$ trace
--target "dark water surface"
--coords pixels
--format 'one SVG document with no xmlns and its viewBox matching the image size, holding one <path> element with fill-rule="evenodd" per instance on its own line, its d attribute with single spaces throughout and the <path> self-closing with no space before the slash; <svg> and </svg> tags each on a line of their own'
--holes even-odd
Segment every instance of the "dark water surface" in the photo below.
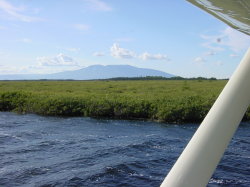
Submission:
<svg viewBox="0 0 250 187">
<path fill-rule="evenodd" d="M 150 122 L 107 120 L 99 120 L 88 118 L 67 118 L 45 117 L 34 115 L 20 115 L 2 112 L 0 115 L 0 186 L 8 187 L 17 186 L 29 187 L 38 186 L 48 187 L 57 186 L 85 186 L 110 187 L 121 186 L 119 187 L 134 186 L 155 187 L 159 186 L 167 173 L 197 128 L 197 125 L 170 125 Z M 208 186 L 250 186 L 250 123 L 245 123 L 240 126 L 237 132 Z"/>
</svg>

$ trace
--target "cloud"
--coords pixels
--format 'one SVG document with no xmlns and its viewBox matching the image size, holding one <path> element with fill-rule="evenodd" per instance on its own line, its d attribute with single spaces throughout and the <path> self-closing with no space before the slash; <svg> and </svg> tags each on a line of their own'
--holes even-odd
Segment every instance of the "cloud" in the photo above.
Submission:
<svg viewBox="0 0 250 187">
<path fill-rule="evenodd" d="M 224 30 L 220 31 L 220 33 L 216 35 L 201 35 L 201 39 L 202 38 L 207 41 L 202 44 L 202 46 L 206 48 L 210 49 L 215 52 L 219 52 L 224 50 L 227 48 L 235 52 L 239 52 L 248 48 L 250 43 L 250 37 L 240 32 L 229 27 L 226 27 Z"/>
<path fill-rule="evenodd" d="M 90 28 L 90 26 L 86 24 L 74 24 L 73 27 L 78 30 L 85 31 L 89 30 Z"/>
<path fill-rule="evenodd" d="M 197 57 L 194 59 L 194 63 L 195 62 L 199 64 L 201 64 L 207 61 L 202 57 Z"/>
<path fill-rule="evenodd" d="M 110 51 L 111 53 L 111 57 L 112 56 L 117 58 L 128 59 L 136 57 L 135 53 L 134 52 L 127 49 L 126 49 L 119 47 L 119 45 L 115 43 L 111 46 Z"/>
<path fill-rule="evenodd" d="M 113 10 L 111 6 L 110 6 L 106 3 L 104 1 L 98 0 L 85 0 L 85 2 L 87 2 L 89 6 L 90 9 L 98 11 L 111 11 Z"/>
<path fill-rule="evenodd" d="M 21 73 L 21 69 L 15 66 L 0 65 L 0 74 L 10 74 Z"/>
<path fill-rule="evenodd" d="M 0 0 L 0 10 L 5 13 L 5 17 L 9 19 L 12 19 L 25 22 L 35 22 L 43 20 L 40 18 L 24 15 L 23 13 L 25 10 L 25 8 L 23 7 L 17 7 L 11 4 L 5 0 Z"/>
<path fill-rule="evenodd" d="M 206 35 L 201 35 L 201 38 L 207 41 L 203 43 L 202 42 L 202 46 L 209 49 L 214 52 L 218 52 L 226 50 L 224 48 L 224 47 L 221 46 L 220 43 L 222 39 L 220 38 L 224 36 L 220 35 L 214 35 L 210 36 Z"/>
<path fill-rule="evenodd" d="M 105 56 L 105 53 L 101 52 L 97 52 L 93 53 L 93 57 L 94 56 L 100 57 Z"/>
<path fill-rule="evenodd" d="M 240 32 L 229 27 L 228 27 L 222 32 L 225 37 L 225 41 L 222 41 L 222 45 L 226 45 L 227 46 L 232 50 L 236 52 L 238 52 L 247 49 L 250 45 L 250 37 Z"/>
<path fill-rule="evenodd" d="M 39 65 L 34 65 L 22 67 L 19 68 L 22 70 L 22 73 L 43 74 L 47 74 L 60 72 L 67 71 L 75 70 L 83 68 L 83 66 L 42 66 L 38 64 Z"/>
<path fill-rule="evenodd" d="M 144 53 L 140 55 L 136 55 L 136 53 L 130 50 L 123 48 L 120 47 L 119 44 L 115 43 L 110 47 L 111 56 L 118 58 L 126 59 L 135 58 L 143 60 L 164 60 L 169 61 L 169 57 L 168 59 L 167 55 L 161 54 L 151 54 L 147 52 L 144 52 Z M 94 56 L 99 56 L 97 52 Z"/>
<path fill-rule="evenodd" d="M 47 74 L 60 72 L 65 71 L 75 70 L 83 68 L 84 67 L 80 65 L 70 57 L 67 56 L 62 54 L 59 54 L 54 57 L 37 57 L 36 61 L 37 62 L 32 65 L 16 65 L 14 66 L 6 64 L 0 64 L 0 74 Z M 0 55 L 1 57 L 5 54 L 0 51 Z"/>
<path fill-rule="evenodd" d="M 166 55 L 160 54 L 152 54 L 145 52 L 143 54 L 139 56 L 140 59 L 145 60 L 169 60 Z"/>
<path fill-rule="evenodd" d="M 20 74 L 29 73 L 29 66 L 21 66 L 21 67 L 9 65 L 0 65 L 0 74 Z"/>
<path fill-rule="evenodd" d="M 215 51 L 206 51 L 208 52 L 204 53 L 201 55 L 195 58 L 194 59 L 193 61 L 198 64 L 202 64 L 206 62 L 208 60 L 206 59 L 217 54 Z"/>
<path fill-rule="evenodd" d="M 47 74 L 60 72 L 64 71 L 68 71 L 75 70 L 83 68 L 83 66 L 42 66 L 38 64 L 37 65 L 21 66 L 2 65 L 0 65 L 0 74 L 37 74 Z"/>
<path fill-rule="evenodd" d="M 208 52 L 204 53 L 198 57 L 194 58 L 194 60 L 193 61 L 198 64 L 202 64 L 208 60 L 206 59 L 217 54 L 218 53 L 212 50 L 210 51 L 206 51 Z"/>
<path fill-rule="evenodd" d="M 213 43 L 209 42 L 205 43 L 203 43 L 202 46 L 209 49 L 217 52 L 217 53 L 225 50 L 225 48 L 223 47 L 217 46 Z"/>
<path fill-rule="evenodd" d="M 72 58 L 65 55 L 61 53 L 56 56 L 54 57 L 37 57 L 37 61 L 39 66 L 79 66 L 77 62 L 75 62 Z"/>
</svg>

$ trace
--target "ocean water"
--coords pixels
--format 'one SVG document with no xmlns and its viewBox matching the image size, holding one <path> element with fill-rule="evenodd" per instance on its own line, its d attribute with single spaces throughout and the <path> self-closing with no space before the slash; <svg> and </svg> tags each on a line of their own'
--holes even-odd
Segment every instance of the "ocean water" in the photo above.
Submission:
<svg viewBox="0 0 250 187">
<path fill-rule="evenodd" d="M 155 187 L 159 186 L 170 169 L 199 125 L 187 124 L 178 125 L 138 121 L 112 120 L 102 120 L 87 118 L 69 118 L 47 117 L 32 115 L 19 115 L 12 113 L 0 112 L 0 186 L 7 187 L 19 186 L 28 187 L 58 187 L 63 186 L 72 187 L 76 186 L 103 187 L 138 187 L 142 186 L 147 187 Z M 239 128 L 211 180 L 208 185 L 212 187 L 217 186 L 239 186 L 250 187 L 250 123 L 242 123 Z"/>
</svg>

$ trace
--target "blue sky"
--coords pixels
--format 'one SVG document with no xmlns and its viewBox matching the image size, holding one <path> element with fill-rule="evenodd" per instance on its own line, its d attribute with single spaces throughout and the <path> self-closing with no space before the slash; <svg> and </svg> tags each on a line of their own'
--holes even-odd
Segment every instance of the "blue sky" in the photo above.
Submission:
<svg viewBox="0 0 250 187">
<path fill-rule="evenodd" d="M 239 62 L 250 43 L 250 37 L 232 29 L 222 22 L 184 0 L 171 1 L 167 0 L 94 0 L 55 0 L 51 1 L 25 0 L 0 0 L 0 74 L 49 73 L 78 69 L 96 64 L 107 65 L 115 65 L 126 64 L 138 67 L 155 69 L 185 77 L 193 77 L 202 76 L 206 77 L 229 78 Z"/>
</svg>

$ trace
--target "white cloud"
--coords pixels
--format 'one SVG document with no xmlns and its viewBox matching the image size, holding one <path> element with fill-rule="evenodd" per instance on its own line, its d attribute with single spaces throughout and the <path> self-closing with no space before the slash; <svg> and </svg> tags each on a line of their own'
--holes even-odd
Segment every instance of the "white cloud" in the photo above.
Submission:
<svg viewBox="0 0 250 187">
<path fill-rule="evenodd" d="M 144 53 L 140 55 L 136 55 L 136 53 L 128 49 L 122 48 L 116 43 L 115 43 L 111 46 L 110 50 L 111 54 L 111 56 L 118 58 L 126 59 L 135 58 L 136 58 L 144 60 L 162 60 L 169 61 L 169 57 L 168 59 L 167 55 L 161 54 L 151 54 L 147 52 L 144 52 Z M 97 53 L 93 55 L 96 56 L 103 56 Z"/>
<path fill-rule="evenodd" d="M 31 66 L 21 67 L 22 73 L 26 73 L 39 74 L 47 74 L 60 72 L 67 71 L 75 70 L 83 68 L 83 66 L 45 66 L 37 65 L 33 65 Z"/>
<path fill-rule="evenodd" d="M 73 27 L 78 30 L 85 31 L 89 30 L 90 28 L 90 26 L 86 24 L 74 24 Z"/>
<path fill-rule="evenodd" d="M 72 58 L 65 55 L 61 53 L 56 56 L 54 57 L 37 57 L 37 61 L 39 66 L 79 66 L 77 62 L 75 62 Z"/>
<path fill-rule="evenodd" d="M 111 56 L 118 58 L 127 59 L 136 57 L 136 56 L 134 52 L 127 49 L 126 49 L 119 47 L 119 45 L 115 43 L 111 46 L 110 50 L 111 54 Z"/>
<path fill-rule="evenodd" d="M 220 35 L 210 35 L 212 36 L 205 35 L 201 35 L 201 38 L 207 41 L 203 43 L 202 46 L 209 49 L 214 52 L 218 52 L 223 51 L 225 50 L 223 46 L 222 48 L 221 44 L 220 46 L 221 38 L 224 36 Z"/>
<path fill-rule="evenodd" d="M 145 60 L 169 60 L 166 55 L 160 54 L 152 54 L 145 52 L 143 54 L 139 56 L 140 59 Z"/>
<path fill-rule="evenodd" d="M 214 35 L 201 35 L 201 39 L 202 38 L 207 41 L 203 43 L 202 46 L 206 48 L 210 49 L 215 52 L 217 52 L 225 50 L 225 48 L 229 48 L 231 51 L 238 52 L 245 50 L 249 47 L 250 43 L 250 37 L 240 32 L 229 27 L 227 27 L 222 31 L 221 30 L 220 34 Z"/>
<path fill-rule="evenodd" d="M 217 53 L 225 50 L 225 48 L 223 47 L 218 46 L 215 44 L 211 42 L 205 42 L 207 43 L 203 43 L 202 46 L 209 49 L 217 52 Z"/>
<path fill-rule="evenodd" d="M 97 52 L 93 53 L 93 57 L 94 56 L 100 57 L 105 56 L 105 53 L 101 52 Z"/>
<path fill-rule="evenodd" d="M 83 68 L 83 66 L 43 66 L 39 65 L 21 66 L 1 65 L 0 65 L 0 74 L 4 75 L 9 74 L 47 74 L 60 72 L 65 71 L 75 70 Z"/>
<path fill-rule="evenodd" d="M 112 11 L 112 7 L 108 5 L 108 4 L 101 0 L 85 0 L 85 2 L 87 2 L 89 6 L 90 9 L 98 11 Z"/>
<path fill-rule="evenodd" d="M 202 64 L 206 62 L 207 61 L 207 57 L 208 58 L 211 56 L 213 56 L 217 54 L 215 51 L 206 51 L 208 52 L 204 53 L 198 57 L 194 58 L 194 62 L 198 64 Z"/>
<path fill-rule="evenodd" d="M 229 27 L 228 27 L 222 32 L 225 37 L 225 41 L 222 41 L 222 45 L 226 45 L 227 46 L 232 50 L 236 52 L 238 52 L 247 49 L 250 45 L 250 37 L 240 32 Z"/>
<path fill-rule="evenodd" d="M 75 70 L 83 68 L 84 67 L 80 65 L 70 57 L 66 56 L 62 54 L 59 54 L 54 57 L 37 57 L 36 62 L 33 63 L 35 64 L 27 65 L 20 65 L 22 64 L 17 65 L 5 64 L 0 64 L 0 74 L 44 74 L 55 73 L 64 71 Z M 2 57 L 7 54 L 0 51 L 0 57 Z"/>
<path fill-rule="evenodd" d="M 0 65 L 0 74 L 8 74 L 21 73 L 21 69 L 15 66 L 12 66 Z"/>
<path fill-rule="evenodd" d="M 27 73 L 29 68 L 26 66 L 21 66 L 21 67 L 10 65 L 0 65 L 0 74 L 20 74 Z"/>
<path fill-rule="evenodd" d="M 199 64 L 204 63 L 202 62 L 206 62 L 206 60 L 202 57 L 197 57 L 194 59 L 194 63 L 195 62 Z"/>
<path fill-rule="evenodd" d="M 25 9 L 24 7 L 17 7 L 11 4 L 5 0 L 0 0 L 0 10 L 5 13 L 5 17 L 9 19 L 12 19 L 25 22 L 32 22 L 41 21 L 42 19 L 35 17 L 25 15 L 22 13 L 26 10 Z"/>
</svg>

